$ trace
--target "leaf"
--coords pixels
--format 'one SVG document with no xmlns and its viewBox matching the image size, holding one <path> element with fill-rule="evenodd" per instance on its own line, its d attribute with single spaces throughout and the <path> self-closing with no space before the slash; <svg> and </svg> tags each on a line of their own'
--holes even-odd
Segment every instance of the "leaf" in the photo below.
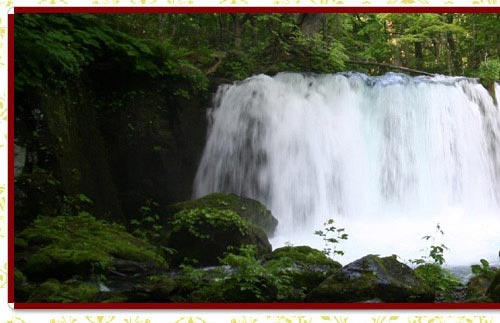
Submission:
<svg viewBox="0 0 500 323">
<path fill-rule="evenodd" d="M 489 263 L 488 261 L 484 259 L 480 259 L 480 263 L 482 264 L 484 268 L 489 268 Z"/>
</svg>

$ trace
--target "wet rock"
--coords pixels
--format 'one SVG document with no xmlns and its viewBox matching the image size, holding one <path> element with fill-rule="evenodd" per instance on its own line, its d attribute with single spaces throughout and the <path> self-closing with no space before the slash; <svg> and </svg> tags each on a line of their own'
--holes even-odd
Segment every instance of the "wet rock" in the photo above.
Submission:
<svg viewBox="0 0 500 323">
<path fill-rule="evenodd" d="M 381 258 L 375 255 L 368 255 L 349 264 L 339 270 L 311 291 L 311 292 L 306 298 L 306 302 L 363 302 L 378 298 L 384 302 L 434 302 L 434 293 L 414 272 L 411 268 L 404 264 L 397 261 L 396 256 Z"/>
</svg>

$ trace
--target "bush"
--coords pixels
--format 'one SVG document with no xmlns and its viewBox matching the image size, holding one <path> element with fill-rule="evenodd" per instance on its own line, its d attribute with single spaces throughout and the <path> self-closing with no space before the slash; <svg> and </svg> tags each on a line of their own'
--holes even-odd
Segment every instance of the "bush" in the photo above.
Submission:
<svg viewBox="0 0 500 323">
<path fill-rule="evenodd" d="M 481 80 L 482 83 L 488 86 L 500 79 L 500 59 L 490 59 L 492 60 L 487 60 L 481 63 L 480 65 L 479 72 L 479 76 Z"/>
</svg>

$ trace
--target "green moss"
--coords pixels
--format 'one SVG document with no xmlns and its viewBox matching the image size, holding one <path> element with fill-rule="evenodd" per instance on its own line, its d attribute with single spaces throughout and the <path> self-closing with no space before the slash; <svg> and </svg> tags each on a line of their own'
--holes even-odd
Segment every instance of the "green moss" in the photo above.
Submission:
<svg viewBox="0 0 500 323">
<path fill-rule="evenodd" d="M 54 279 L 50 279 L 39 285 L 32 293 L 29 297 L 28 302 L 51 302 L 58 303 L 81 302 L 94 302 L 97 298 L 100 292 L 99 287 L 95 284 L 84 282 L 75 281 L 62 283 Z"/>
<path fill-rule="evenodd" d="M 299 246 L 295 247 L 287 246 L 275 250 L 265 258 L 268 260 L 266 266 L 271 267 L 281 267 L 281 271 L 285 270 L 291 281 L 291 285 L 295 287 L 297 291 L 296 296 L 299 298 L 293 300 L 298 300 L 308 293 L 336 271 L 341 268 L 341 264 L 327 257 L 320 251 L 307 246 Z"/>
<path fill-rule="evenodd" d="M 76 216 L 42 217 L 36 220 L 33 225 L 21 232 L 19 236 L 30 246 L 24 271 L 30 279 L 41 280 L 49 277 L 68 278 L 76 274 L 86 276 L 105 273 L 111 269 L 115 258 L 152 263 L 161 267 L 167 266 L 164 259 L 158 255 L 155 248 L 142 240 L 136 238 L 126 232 L 123 227 L 103 221 L 97 220 L 89 214 L 83 212 Z"/>
<path fill-rule="evenodd" d="M 297 264 L 304 266 L 315 266 L 322 265 L 331 266 L 335 267 L 340 268 L 341 265 L 337 262 L 325 256 L 325 254 L 319 250 L 317 250 L 307 246 L 287 246 L 276 249 L 267 257 L 269 260 L 282 258 L 285 257 L 289 258 Z"/>
<path fill-rule="evenodd" d="M 263 204 L 258 201 L 233 194 L 223 193 L 213 193 L 198 199 L 177 203 L 170 206 L 170 212 L 174 214 L 182 210 L 190 209 L 209 208 L 213 208 L 219 210 L 231 210 L 252 223 L 261 227 L 268 233 L 274 232 L 278 222 L 272 215 L 270 211 Z"/>
<path fill-rule="evenodd" d="M 466 286 L 466 302 L 491 302 L 493 301 L 486 296 L 489 287 L 493 279 L 483 276 L 473 276 L 468 282 Z"/>
<path fill-rule="evenodd" d="M 344 267 L 335 273 L 317 287 L 311 291 L 306 300 L 313 302 L 354 302 L 367 301 L 371 299 L 380 299 L 386 302 L 429 302 L 434 299 L 432 290 L 406 265 L 397 261 L 396 256 L 381 258 L 374 255 L 368 255 Z"/>
<path fill-rule="evenodd" d="M 220 210 L 213 208 L 197 208 L 182 210 L 175 215 L 172 221 L 172 230 L 169 237 L 169 247 L 175 249 L 177 253 L 172 260 L 175 264 L 180 264 L 186 259 L 193 259 L 201 265 L 218 265 L 218 258 L 231 248 L 238 248 L 243 245 L 253 245 L 257 247 L 257 252 L 260 256 L 271 251 L 271 247 L 263 229 L 254 225 L 234 212 L 229 210 Z"/>
</svg>

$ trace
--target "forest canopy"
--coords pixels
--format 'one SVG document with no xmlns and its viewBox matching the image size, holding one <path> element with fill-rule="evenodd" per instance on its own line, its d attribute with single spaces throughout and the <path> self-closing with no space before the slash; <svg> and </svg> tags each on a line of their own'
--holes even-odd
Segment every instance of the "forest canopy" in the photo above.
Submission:
<svg viewBox="0 0 500 323">
<path fill-rule="evenodd" d="M 199 89 L 206 87 L 207 76 L 228 79 L 241 79 L 257 73 L 275 73 L 279 71 L 293 71 L 325 73 L 348 70 L 377 74 L 387 71 L 387 67 L 362 64 L 358 62 L 384 63 L 439 74 L 477 76 L 481 62 L 497 59 L 500 54 L 500 14 L 394 14 L 212 14 L 51 15 L 16 15 L 15 29 L 16 49 L 16 88 L 40 85 L 41 77 L 77 74 L 92 64 L 94 69 L 116 63 L 137 73 L 157 77 L 168 74 L 182 74 L 190 76 Z"/>
</svg>

